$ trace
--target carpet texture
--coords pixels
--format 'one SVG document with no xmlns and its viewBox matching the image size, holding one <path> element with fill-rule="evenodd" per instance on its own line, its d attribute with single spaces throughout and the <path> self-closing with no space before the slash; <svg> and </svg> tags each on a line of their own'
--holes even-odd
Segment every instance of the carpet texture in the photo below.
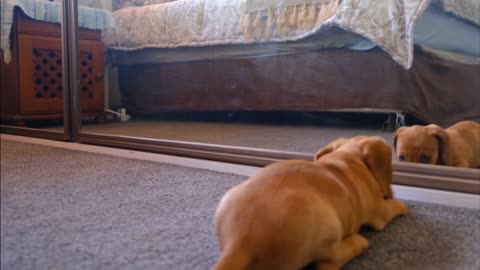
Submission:
<svg viewBox="0 0 480 270">
<path fill-rule="evenodd" d="M 178 166 L 74 151 L 2 140 L 1 145 L 1 269 L 129 269 L 184 270 L 209 269 L 218 255 L 213 227 L 213 216 L 215 207 L 222 194 L 230 187 L 245 179 L 241 176 Z M 344 269 L 469 269 L 476 270 L 480 268 L 480 214 L 477 210 L 449 207 L 408 201 L 411 212 L 408 216 L 397 219 L 384 232 L 363 232 L 371 242 L 367 252 L 347 265 Z"/>
</svg>

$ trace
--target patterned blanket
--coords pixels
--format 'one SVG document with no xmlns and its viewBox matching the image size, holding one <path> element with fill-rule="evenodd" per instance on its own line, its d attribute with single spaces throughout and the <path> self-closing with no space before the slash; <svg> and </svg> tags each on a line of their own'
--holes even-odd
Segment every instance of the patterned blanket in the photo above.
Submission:
<svg viewBox="0 0 480 270">
<path fill-rule="evenodd" d="M 380 1 L 370 0 L 343 0 L 342 4 L 339 8 L 332 22 L 344 29 L 357 33 L 369 39 L 392 56 L 393 59 L 407 69 L 411 67 L 413 61 L 414 35 L 414 27 L 418 19 L 430 3 L 430 0 L 384 0 Z"/>
<path fill-rule="evenodd" d="M 146 48 L 167 48 L 235 44 L 250 44 L 272 42 L 294 41 L 313 35 L 326 25 L 335 25 L 366 37 L 388 53 L 396 61 L 406 69 L 410 68 L 413 60 L 414 30 L 416 22 L 431 1 L 440 2 L 446 11 L 480 25 L 480 0 L 294 0 L 177 0 L 170 2 L 140 7 L 130 7 L 118 10 L 113 13 L 116 27 L 112 29 L 113 21 L 111 14 L 107 10 L 79 7 L 79 26 L 93 29 L 104 29 L 104 41 L 107 47 L 122 50 L 134 50 Z M 0 43 L 6 63 L 10 60 L 9 35 L 13 19 L 13 7 L 19 7 L 29 16 L 35 19 L 53 22 L 60 22 L 60 4 L 38 0 L 1 0 L 1 32 Z"/>
<path fill-rule="evenodd" d="M 407 69 L 411 67 L 413 56 L 413 29 L 417 19 L 429 4 L 430 0 L 321 0 L 283 0 L 279 1 L 265 0 L 178 0 L 170 3 L 138 7 L 131 7 L 115 11 L 116 27 L 105 32 L 104 39 L 106 46 L 122 50 L 133 50 L 145 48 L 171 48 L 185 46 L 197 46 L 231 44 L 246 44 L 297 40 L 316 33 L 323 25 L 332 24 L 357 33 L 370 39 L 392 56 L 394 60 Z"/>
</svg>

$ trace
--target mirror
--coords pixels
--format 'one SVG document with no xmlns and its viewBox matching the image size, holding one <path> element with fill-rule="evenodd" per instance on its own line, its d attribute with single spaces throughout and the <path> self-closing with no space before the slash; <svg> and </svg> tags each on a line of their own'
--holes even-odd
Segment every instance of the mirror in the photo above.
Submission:
<svg viewBox="0 0 480 270">
<path fill-rule="evenodd" d="M 216 144 L 297 152 L 312 153 L 334 139 L 359 135 L 377 135 L 392 143 L 396 128 L 403 126 L 436 124 L 444 129 L 463 120 L 480 121 L 480 79 L 480 21 L 468 11 L 474 10 L 475 1 L 466 1 L 465 6 L 449 6 L 446 1 L 434 1 L 427 6 L 417 2 L 407 9 L 401 9 L 387 1 L 360 13 L 354 13 L 347 7 L 351 1 L 307 1 L 303 3 L 284 1 L 285 7 L 273 1 L 191 1 L 116 0 L 111 1 L 80 1 L 80 5 L 86 5 L 105 21 L 102 40 L 80 39 L 81 48 L 86 48 L 81 60 L 82 96 L 95 101 L 89 105 L 82 103 L 82 110 L 96 112 L 96 117 L 82 121 L 82 133 L 115 135 Z M 387 10 L 402 20 L 394 21 L 376 10 Z"/>
<path fill-rule="evenodd" d="M 2 0 L 0 64 L 1 119 L 1 124 L 8 127 L 25 127 L 40 130 L 63 132 L 63 121 L 64 105 L 63 98 L 64 92 L 61 30 L 62 16 L 61 4 L 48 1 L 24 1 L 10 2 Z"/>
</svg>

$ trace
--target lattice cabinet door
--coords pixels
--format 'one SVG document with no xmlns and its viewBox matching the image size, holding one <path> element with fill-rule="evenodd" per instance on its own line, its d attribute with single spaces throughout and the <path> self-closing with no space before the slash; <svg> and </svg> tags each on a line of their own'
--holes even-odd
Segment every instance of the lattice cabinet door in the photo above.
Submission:
<svg viewBox="0 0 480 270">
<path fill-rule="evenodd" d="M 20 66 L 19 70 L 20 102 L 20 110 L 22 114 L 59 114 L 63 113 L 63 85 L 62 80 L 63 76 L 62 71 L 61 43 L 58 38 L 27 35 L 19 35 L 19 58 Z"/>
<path fill-rule="evenodd" d="M 81 40 L 79 43 L 80 57 L 79 66 L 80 86 L 79 88 L 81 100 L 81 107 L 83 112 L 104 113 L 104 62 L 103 45 L 101 42 L 88 40 Z"/>
<path fill-rule="evenodd" d="M 61 42 L 58 38 L 54 37 L 30 35 L 19 34 L 20 86 L 20 110 L 22 114 L 59 114 L 63 113 L 63 94 L 65 90 L 63 83 L 62 58 Z M 82 112 L 103 112 L 104 100 L 103 47 L 101 42 L 86 40 L 80 40 L 80 91 Z"/>
</svg>

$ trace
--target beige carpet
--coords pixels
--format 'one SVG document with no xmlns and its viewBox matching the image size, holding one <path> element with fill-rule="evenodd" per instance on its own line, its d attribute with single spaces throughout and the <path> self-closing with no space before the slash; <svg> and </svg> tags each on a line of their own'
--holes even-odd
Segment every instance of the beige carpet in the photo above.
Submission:
<svg viewBox="0 0 480 270">
<path fill-rule="evenodd" d="M 218 255 L 213 225 L 214 210 L 220 198 L 226 190 L 244 180 L 243 176 L 152 162 L 122 158 L 1 140 L 1 269 L 90 269 L 201 270 L 210 269 Z M 409 201 L 410 213 L 406 216 L 397 219 L 382 232 L 362 232 L 370 240 L 370 247 L 364 254 L 347 265 L 345 270 L 429 270 L 480 270 L 480 214 L 479 210 L 443 206 Z"/>
</svg>

